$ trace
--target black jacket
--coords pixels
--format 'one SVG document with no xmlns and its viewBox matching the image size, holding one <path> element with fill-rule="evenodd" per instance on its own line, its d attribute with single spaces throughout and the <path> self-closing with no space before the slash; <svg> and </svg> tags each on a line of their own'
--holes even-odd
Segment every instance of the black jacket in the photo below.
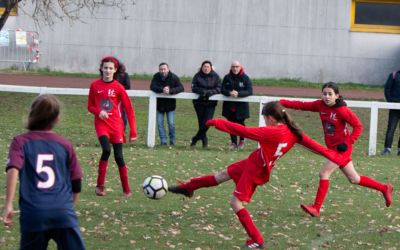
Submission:
<svg viewBox="0 0 400 250">
<path fill-rule="evenodd" d="M 170 95 L 174 95 L 184 91 L 184 88 L 178 76 L 171 72 L 169 72 L 166 78 L 164 79 L 163 80 L 160 73 L 155 73 L 151 82 L 150 88 L 153 92 L 158 93 L 163 93 L 163 88 L 167 86 L 169 86 L 170 90 Z M 157 98 L 157 110 L 160 112 L 167 112 L 174 111 L 176 108 L 176 99 L 166 98 Z"/>
<path fill-rule="evenodd" d="M 221 89 L 221 93 L 226 96 L 230 96 L 230 91 L 235 90 L 238 92 L 238 97 L 245 97 L 249 96 L 253 94 L 252 83 L 249 77 L 242 70 L 239 74 L 235 75 L 230 72 L 230 73 L 225 76 L 223 80 Z M 250 117 L 249 103 L 247 102 L 224 101 L 222 115 L 228 119 L 234 115 L 237 120 L 243 120 Z"/>
<path fill-rule="evenodd" d="M 194 105 L 211 106 L 215 106 L 217 105 L 217 101 L 209 101 L 209 97 L 213 95 L 221 93 L 221 80 L 218 74 L 214 71 L 212 71 L 208 74 L 203 73 L 201 70 L 197 73 L 196 73 L 192 80 L 192 92 L 198 94 L 200 98 L 193 100 Z"/>
<path fill-rule="evenodd" d="M 388 78 L 385 84 L 384 91 L 385 97 L 387 102 L 400 102 L 400 71 L 396 71 L 398 72 L 391 73 Z"/>
</svg>

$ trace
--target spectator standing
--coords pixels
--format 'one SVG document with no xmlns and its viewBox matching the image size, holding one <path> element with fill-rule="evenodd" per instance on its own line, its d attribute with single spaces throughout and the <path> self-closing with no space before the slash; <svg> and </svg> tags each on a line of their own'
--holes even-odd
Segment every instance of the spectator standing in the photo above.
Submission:
<svg viewBox="0 0 400 250">
<path fill-rule="evenodd" d="M 165 129 L 164 124 L 164 113 L 167 118 L 168 127 L 169 131 L 169 141 L 171 146 L 174 146 L 176 142 L 175 131 L 175 120 L 174 116 L 176 107 L 176 99 L 172 98 L 157 98 L 157 111 L 156 116 L 157 124 L 160 140 L 160 145 L 167 145 L 167 138 Z M 184 91 L 184 88 L 178 76 L 171 72 L 167 63 L 163 62 L 159 64 L 159 72 L 154 75 L 151 82 L 150 89 L 154 92 L 159 94 L 170 95 L 174 95 Z"/>
<path fill-rule="evenodd" d="M 199 95 L 198 99 L 193 100 L 194 109 L 195 109 L 198 120 L 198 130 L 196 134 L 192 138 L 191 142 L 191 146 L 196 146 L 197 141 L 201 140 L 203 148 L 208 148 L 208 139 L 206 134 L 209 128 L 206 124 L 207 121 L 213 118 L 216 106 L 217 106 L 217 101 L 210 101 L 209 98 L 213 95 L 221 93 L 221 80 L 219 76 L 213 69 L 212 62 L 207 60 L 202 62 L 201 67 L 198 71 L 193 78 L 192 83 L 192 92 Z"/>
<path fill-rule="evenodd" d="M 234 99 L 236 98 L 249 96 L 253 94 L 252 83 L 239 61 L 235 60 L 231 63 L 231 67 L 229 73 L 224 77 L 222 82 L 221 93 Z M 245 126 L 245 119 L 250 118 L 249 104 L 248 102 L 224 101 L 222 115 L 227 118 L 228 121 L 234 122 Z M 229 147 L 231 149 L 244 149 L 244 137 L 240 136 L 240 140 L 238 144 L 236 135 L 230 133 L 231 143 Z"/>
<path fill-rule="evenodd" d="M 384 91 L 385 97 L 387 102 L 400 103 L 400 77 L 399 70 L 390 74 L 385 84 Z M 400 110 L 390 109 L 389 112 L 388 122 L 383 153 L 382 151 L 382 155 L 390 155 L 392 147 L 393 139 L 396 128 L 400 118 Z M 400 156 L 400 137 L 397 146 L 397 155 Z"/>
<path fill-rule="evenodd" d="M 129 75 L 126 71 L 126 66 L 122 63 L 120 63 L 119 66 L 118 74 L 116 76 L 116 80 L 124 86 L 125 90 L 129 90 L 131 88 L 131 84 Z M 121 108 L 121 114 L 124 124 L 124 130 L 126 130 L 127 122 L 127 116 L 125 111 L 124 108 Z"/>
</svg>

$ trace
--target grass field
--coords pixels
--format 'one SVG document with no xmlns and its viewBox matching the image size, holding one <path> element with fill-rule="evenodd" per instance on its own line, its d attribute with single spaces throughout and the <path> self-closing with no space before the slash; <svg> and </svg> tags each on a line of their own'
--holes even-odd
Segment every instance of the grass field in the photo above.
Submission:
<svg viewBox="0 0 400 250">
<path fill-rule="evenodd" d="M 244 151 L 227 151 L 229 136 L 212 128 L 209 132 L 210 149 L 204 150 L 199 146 L 193 149 L 188 145 L 197 128 L 197 123 L 191 100 L 178 100 L 176 116 L 177 146 L 172 148 L 166 147 L 146 148 L 147 112 L 147 99 L 137 97 L 134 101 L 139 138 L 137 142 L 124 145 L 125 159 L 130 171 L 130 180 L 135 194 L 129 199 L 123 198 L 116 164 L 111 164 L 106 180 L 106 197 L 97 197 L 94 193 L 97 171 L 97 164 L 101 151 L 93 127 L 93 116 L 86 111 L 86 97 L 72 96 L 58 96 L 64 104 L 62 122 L 55 130 L 72 141 L 84 172 L 83 189 L 77 210 L 83 235 L 87 249 L 239 249 L 246 239 L 246 234 L 230 209 L 229 201 L 233 187 L 232 183 L 227 183 L 215 188 L 198 190 L 192 200 L 169 194 L 161 200 L 150 200 L 142 194 L 141 185 L 145 177 L 154 174 L 163 175 L 170 184 L 174 184 L 176 176 L 182 179 L 211 173 L 223 169 L 226 165 L 244 158 L 258 145 L 254 142 L 248 142 Z M 381 194 L 375 191 L 350 184 L 340 171 L 333 174 L 330 189 L 320 218 L 307 217 L 299 208 L 300 203 L 312 203 L 318 182 L 318 172 L 325 160 L 321 157 L 313 154 L 297 146 L 278 162 L 272 174 L 270 182 L 258 189 L 251 202 L 247 207 L 257 225 L 265 237 L 267 249 L 399 249 L 400 231 L 400 208 L 398 187 L 400 172 L 400 158 L 395 155 L 388 157 L 367 157 L 369 110 L 355 109 L 364 124 L 365 132 L 356 144 L 353 160 L 360 175 L 364 174 L 383 182 L 391 182 L 394 186 L 394 200 L 391 208 L 386 208 Z M 2 108 L 0 112 L 0 155 L 5 163 L 7 156 L 8 146 L 13 136 L 23 132 L 22 124 L 34 94 L 0 93 Z M 292 111 L 294 118 L 310 136 L 322 143 L 322 132 L 318 114 Z M 0 227 L 0 249 L 17 249 L 19 241 L 18 213 L 13 228 Z M 380 122 L 377 149 L 381 151 L 388 114 L 382 110 L 379 117 Z M 252 118 L 246 122 L 251 126 L 258 126 L 258 105 L 251 104 Z M 3 170 L 0 180 L 0 186 L 5 187 L 5 174 Z M 221 117 L 221 105 L 219 103 L 215 117 Z M 0 205 L 4 204 L 4 189 L 0 194 Z M 56 249 L 54 242 L 49 249 Z M 19 208 L 15 199 L 15 209 Z M 395 142 L 400 134 L 396 133 Z"/>
</svg>

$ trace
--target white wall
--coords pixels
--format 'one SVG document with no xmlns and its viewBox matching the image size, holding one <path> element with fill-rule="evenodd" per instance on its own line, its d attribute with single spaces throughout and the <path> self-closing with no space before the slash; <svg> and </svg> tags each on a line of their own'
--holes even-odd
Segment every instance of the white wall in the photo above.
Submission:
<svg viewBox="0 0 400 250">
<path fill-rule="evenodd" d="M 95 19 L 88 17 L 72 25 L 68 22 L 60 23 L 51 28 L 43 27 L 39 30 L 43 55 L 37 67 L 48 67 L 54 70 L 78 72 L 97 72 L 100 57 L 111 54 L 125 62 L 129 73 L 145 73 L 152 74 L 157 71 L 159 62 L 164 61 L 169 63 L 172 71 L 180 75 L 192 76 L 204 59 L 211 59 L 221 76 L 228 72 L 230 62 L 234 59 L 240 60 L 251 77 L 258 78 L 297 78 L 317 82 L 335 81 L 340 82 L 360 82 L 376 84 L 383 84 L 389 72 L 400 68 L 400 34 L 364 33 L 349 32 L 351 0 L 198 0 L 136 0 L 136 5 L 126 8 L 127 19 L 123 19 L 116 10 L 102 9 Z M 36 30 L 29 18 L 22 15 L 10 18 L 5 28 L 22 28 L 26 30 Z"/>
</svg>

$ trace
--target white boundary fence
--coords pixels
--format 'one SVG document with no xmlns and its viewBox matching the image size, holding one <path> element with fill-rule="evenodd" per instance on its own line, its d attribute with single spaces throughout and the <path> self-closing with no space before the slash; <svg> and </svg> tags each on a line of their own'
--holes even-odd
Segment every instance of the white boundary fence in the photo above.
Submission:
<svg viewBox="0 0 400 250">
<path fill-rule="evenodd" d="M 154 147 L 156 134 L 156 101 L 157 97 L 183 99 L 197 99 L 199 95 L 192 93 L 188 93 L 186 92 L 171 96 L 168 96 L 160 94 L 156 94 L 152 91 L 138 90 L 127 90 L 128 95 L 132 97 L 145 97 L 149 98 L 148 120 L 147 141 L 147 146 Z M 368 152 L 370 156 L 376 155 L 377 132 L 378 124 L 378 109 L 400 109 L 400 103 L 393 103 L 370 101 L 346 101 L 349 107 L 362 108 L 366 108 L 370 109 L 369 151 Z M 41 87 L 18 86 L 10 85 L 0 85 L 0 91 L 5 92 L 17 92 L 28 93 L 66 95 L 82 95 L 87 96 L 89 92 L 89 89 L 77 88 L 63 88 Z M 316 99 L 302 98 L 290 98 L 282 97 L 260 96 L 250 96 L 250 97 L 234 99 L 236 101 L 259 103 L 259 125 L 261 126 L 265 124 L 261 114 L 261 110 L 264 103 L 271 101 L 278 100 L 283 98 L 291 100 L 310 101 Z M 211 97 L 210 100 L 227 101 L 232 101 L 232 99 L 220 94 Z"/>
</svg>

